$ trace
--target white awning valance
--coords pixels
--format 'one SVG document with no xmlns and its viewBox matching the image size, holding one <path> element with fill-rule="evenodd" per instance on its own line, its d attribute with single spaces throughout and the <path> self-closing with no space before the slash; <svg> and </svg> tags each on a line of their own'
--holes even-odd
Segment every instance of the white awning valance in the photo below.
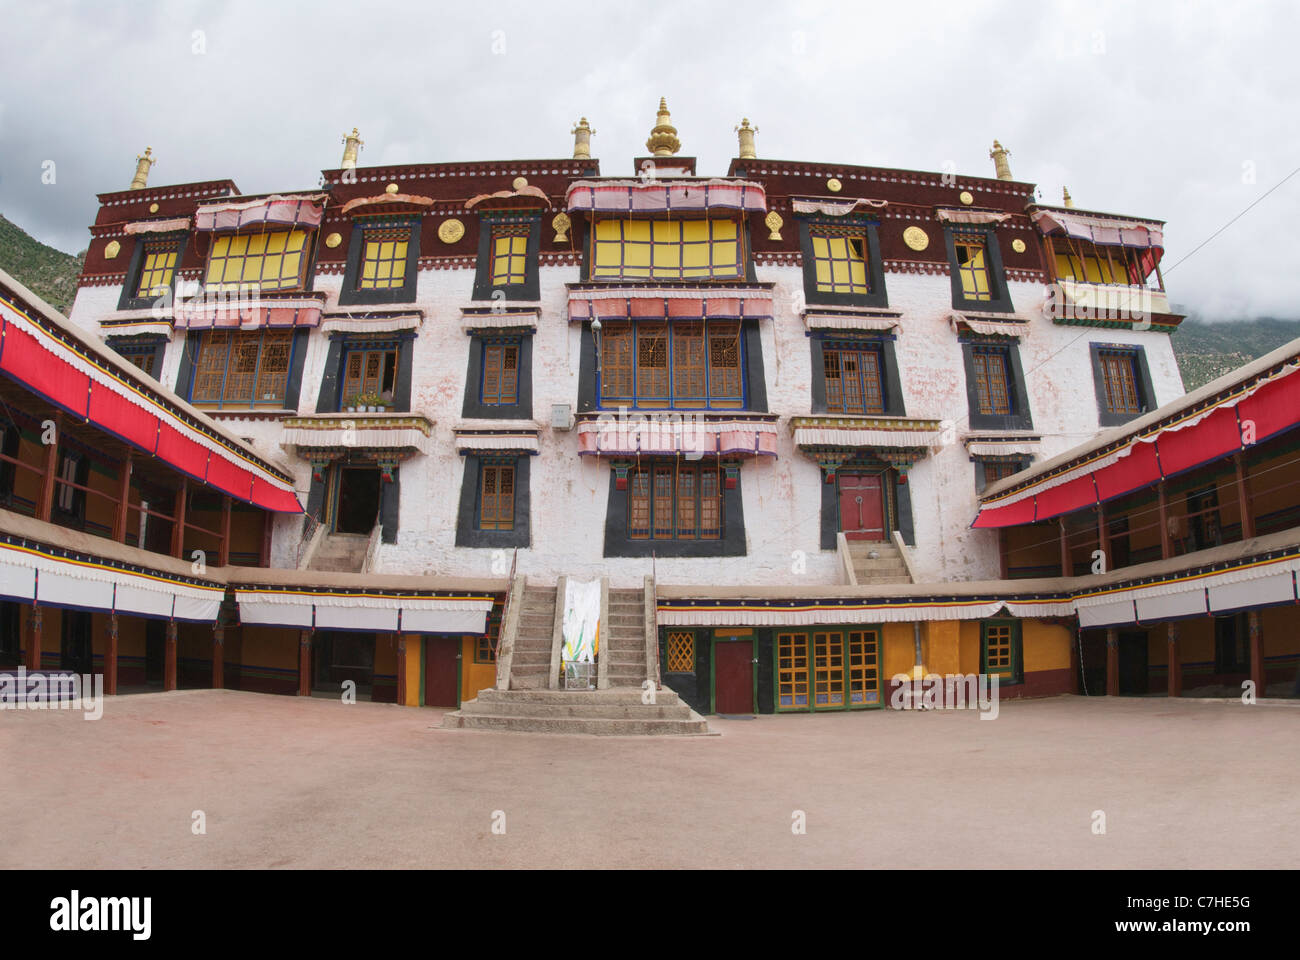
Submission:
<svg viewBox="0 0 1300 960">
<path fill-rule="evenodd" d="M 487 617 L 493 605 L 491 596 L 446 597 L 388 596 L 374 594 L 334 593 L 325 590 L 307 591 L 236 590 L 241 623 L 259 625 L 375 632 L 446 633 L 485 633 Z"/>
<path fill-rule="evenodd" d="M 578 181 L 571 184 L 566 193 L 567 211 L 591 211 L 597 213 L 640 213 L 725 210 L 761 212 L 767 209 L 764 186 L 747 180 L 711 179 L 667 179 L 596 181 Z"/>
<path fill-rule="evenodd" d="M 417 312 L 398 316 L 380 317 L 372 317 L 345 315 L 325 315 L 321 323 L 321 329 L 327 333 L 357 333 L 374 334 L 405 331 L 417 329 L 422 323 L 422 315 Z"/>
<path fill-rule="evenodd" d="M 794 431 L 794 441 L 797 446 L 824 446 L 889 448 L 894 447 L 929 447 L 940 439 L 940 433 L 909 430 L 890 430 L 824 427 L 796 427 Z"/>
<path fill-rule="evenodd" d="M 954 208 L 937 208 L 936 215 L 939 220 L 955 223 L 970 224 L 978 224 L 999 223 L 1011 218 L 1011 214 L 1003 212 Z"/>
<path fill-rule="evenodd" d="M 1035 211 L 1032 216 L 1043 235 L 1059 231 L 1068 236 L 1091 241 L 1100 245 L 1120 245 L 1142 249 L 1153 248 L 1163 248 L 1163 233 L 1161 224 L 1097 215 L 1068 212 L 1053 209 Z"/>
<path fill-rule="evenodd" d="M 860 208 L 871 210 L 887 207 L 888 201 L 863 198 L 848 198 L 843 200 L 823 198 L 792 199 L 792 211 L 797 214 L 818 214 L 830 216 L 845 216 Z"/>
<path fill-rule="evenodd" d="M 806 328 L 810 330 L 832 330 L 885 332 L 898 328 L 902 314 L 892 313 L 880 313 L 876 314 L 834 311 L 821 311 L 810 309 L 804 311 L 803 317 Z"/>
<path fill-rule="evenodd" d="M 130 235 L 153 233 L 167 233 L 183 231 L 190 229 L 191 221 L 189 217 L 161 220 L 139 221 L 125 224 L 123 228 L 125 234 Z"/>
<path fill-rule="evenodd" d="M 777 456 L 777 428 L 775 422 L 750 420 L 703 420 L 690 415 L 657 417 L 633 415 L 624 419 L 610 415 L 595 420 L 584 420 L 577 425 L 580 455 L 614 456 L 643 454 L 758 455 Z"/>
<path fill-rule="evenodd" d="M 1018 338 L 1022 337 L 1028 332 L 1029 326 L 1027 322 L 1010 317 L 993 319 L 970 314 L 954 312 L 950 314 L 950 324 L 956 329 L 963 324 L 976 334 L 991 336 L 1004 336 Z"/>
</svg>

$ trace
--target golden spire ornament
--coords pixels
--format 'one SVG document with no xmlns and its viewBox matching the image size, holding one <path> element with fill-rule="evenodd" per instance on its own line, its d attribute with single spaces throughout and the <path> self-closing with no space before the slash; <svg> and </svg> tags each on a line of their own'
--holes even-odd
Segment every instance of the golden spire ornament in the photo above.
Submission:
<svg viewBox="0 0 1300 960">
<path fill-rule="evenodd" d="M 591 159 L 590 149 L 591 137 L 596 131 L 590 127 L 587 118 L 582 117 L 570 132 L 575 136 L 573 155 L 573 159 Z"/>
<path fill-rule="evenodd" d="M 998 180 L 1013 180 L 1007 159 L 1009 152 L 995 138 L 992 149 L 989 154 L 990 158 L 994 160 L 996 176 Z"/>
<path fill-rule="evenodd" d="M 671 125 L 671 117 L 666 104 L 666 99 L 661 97 L 656 122 L 646 143 L 646 147 L 650 150 L 655 157 L 667 157 L 675 155 L 681 149 L 681 143 L 676 135 L 677 131 L 675 127 Z"/>
<path fill-rule="evenodd" d="M 1067 187 L 1063 187 L 1063 205 L 1067 208 L 1073 208 L 1074 204 L 1073 200 Z"/>
<path fill-rule="evenodd" d="M 152 156 L 151 147 L 147 146 L 144 154 L 137 156 L 137 166 L 132 180 L 129 189 L 141 189 L 147 187 L 147 181 L 151 166 L 156 162 Z"/>
<path fill-rule="evenodd" d="M 341 169 L 356 169 L 359 151 L 365 144 L 360 138 L 358 130 L 355 126 L 350 134 L 345 134 L 343 140 L 345 147 L 340 165 Z"/>
<path fill-rule="evenodd" d="M 755 135 L 758 131 L 756 127 L 751 127 L 748 118 L 742 118 L 742 124 L 734 129 L 738 135 L 740 159 L 756 159 Z"/>
</svg>

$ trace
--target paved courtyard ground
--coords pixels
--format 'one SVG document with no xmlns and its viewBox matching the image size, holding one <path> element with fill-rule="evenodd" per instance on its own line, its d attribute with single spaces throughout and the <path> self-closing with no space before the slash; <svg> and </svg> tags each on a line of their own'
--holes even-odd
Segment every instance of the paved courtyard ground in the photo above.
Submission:
<svg viewBox="0 0 1300 960">
<path fill-rule="evenodd" d="M 1071 697 L 1003 704 L 999 719 L 983 722 L 975 712 L 896 713 L 891 711 L 710 721 L 721 737 L 681 739 L 597 738 L 439 730 L 441 711 L 207 690 L 111 697 L 99 722 L 69 711 L 0 711 L 1 867 L 905 867 L 1292 867 L 1300 861 L 1300 708 L 1288 705 Z M 190 831 L 195 810 L 206 815 L 206 836 Z M 807 834 L 790 831 L 795 810 L 806 814 Z M 1091 832 L 1096 810 L 1106 813 L 1106 835 Z M 504 811 L 506 833 L 492 833 L 494 811 Z"/>
</svg>

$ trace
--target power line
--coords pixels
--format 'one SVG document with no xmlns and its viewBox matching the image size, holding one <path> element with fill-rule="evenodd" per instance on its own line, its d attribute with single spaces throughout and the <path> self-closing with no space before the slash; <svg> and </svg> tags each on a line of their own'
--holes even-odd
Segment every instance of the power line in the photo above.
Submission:
<svg viewBox="0 0 1300 960">
<path fill-rule="evenodd" d="M 1250 204 L 1187 254 L 1163 272 L 1166 274 L 1171 273 L 1177 266 L 1184 262 L 1210 242 L 1291 178 L 1300 172 L 1300 166 L 1290 173 L 1267 191 Z"/>
</svg>

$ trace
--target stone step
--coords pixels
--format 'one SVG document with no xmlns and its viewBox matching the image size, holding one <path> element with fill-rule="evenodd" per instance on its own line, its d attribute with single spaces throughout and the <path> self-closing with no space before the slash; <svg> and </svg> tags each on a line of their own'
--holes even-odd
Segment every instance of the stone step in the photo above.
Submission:
<svg viewBox="0 0 1300 960">
<path fill-rule="evenodd" d="M 548 688 L 549 669 L 536 673 L 512 673 L 510 684 L 512 690 L 544 690 Z"/>
<path fill-rule="evenodd" d="M 690 718 L 691 709 L 685 702 L 644 704 L 639 701 L 623 703 L 597 702 L 541 702 L 518 699 L 502 699 L 487 701 L 475 699 L 463 703 L 459 710 L 464 715 L 555 717 L 591 717 L 609 719 L 671 719 L 684 720 Z"/>
<path fill-rule="evenodd" d="M 543 665 L 549 669 L 551 653 L 550 649 L 522 649 L 516 648 L 512 660 L 512 670 L 520 666 Z"/>
<path fill-rule="evenodd" d="M 867 578 L 858 576 L 858 586 L 880 585 L 893 584 L 911 584 L 912 582 L 910 578 L 906 576 L 875 576 Z"/>
<path fill-rule="evenodd" d="M 617 687 L 596 691 L 573 690 L 501 691 L 494 688 L 487 688 L 479 691 L 477 699 L 481 701 L 510 700 L 522 700 L 541 703 L 571 703 L 575 702 L 598 703 L 640 703 L 642 692 L 638 683 L 637 687 L 621 689 Z M 665 687 L 656 691 L 656 702 L 661 705 L 669 705 L 681 702 L 676 692 Z"/>
<path fill-rule="evenodd" d="M 472 729 L 517 732 L 579 734 L 615 736 L 711 735 L 707 723 L 696 715 L 691 719 L 680 720 L 510 716 L 478 714 L 465 715 L 457 711 L 444 714 L 442 727 L 456 729 Z"/>
</svg>

